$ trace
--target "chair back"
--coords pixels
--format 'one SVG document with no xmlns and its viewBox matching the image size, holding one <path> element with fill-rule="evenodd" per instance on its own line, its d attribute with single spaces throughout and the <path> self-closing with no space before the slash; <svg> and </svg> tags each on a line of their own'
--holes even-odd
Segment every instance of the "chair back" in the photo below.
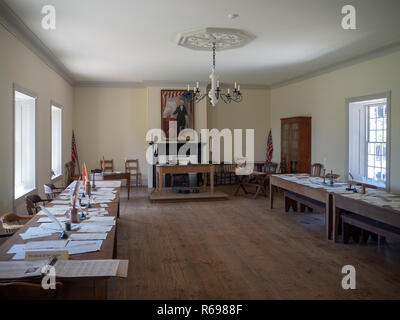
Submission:
<svg viewBox="0 0 400 320">
<path fill-rule="evenodd" d="M 2 226 L 2 227 L 6 233 L 10 233 L 14 232 L 23 226 L 24 225 L 20 222 L 27 219 L 26 215 L 25 217 L 21 217 L 13 213 L 5 213 L 7 214 L 3 214 L 0 218 L 0 222 Z"/>
<path fill-rule="evenodd" d="M 56 193 L 55 195 L 54 191 L 55 187 L 54 184 L 45 184 L 44 187 L 44 191 L 46 195 L 47 199 L 51 199 L 55 198 Z"/>
<path fill-rule="evenodd" d="M 70 161 L 65 164 L 66 170 L 66 184 L 68 185 L 74 180 L 75 172 L 75 166 L 73 162 L 71 161 Z"/>
<path fill-rule="evenodd" d="M 114 170 L 113 160 L 104 160 L 104 168 L 104 172 L 113 172 Z M 102 162 L 103 160 L 100 160 L 100 167 L 102 166 Z"/>
<path fill-rule="evenodd" d="M 126 160 L 125 163 L 125 171 L 131 173 L 131 174 L 135 174 L 139 172 L 139 163 L 138 159 L 133 159 L 129 160 Z"/>
<path fill-rule="evenodd" d="M 27 211 L 29 215 L 33 215 L 37 214 L 40 210 L 40 208 L 37 204 L 37 203 L 42 201 L 42 199 L 37 195 L 29 195 L 31 196 L 26 196 L 26 205 Z"/>
<path fill-rule="evenodd" d="M 277 173 L 278 163 L 270 162 L 266 165 L 266 172 L 269 173 Z"/>
<path fill-rule="evenodd" d="M 319 163 L 314 163 L 311 167 L 311 176 L 314 177 L 319 177 L 321 176 L 321 172 L 323 165 Z"/>
</svg>

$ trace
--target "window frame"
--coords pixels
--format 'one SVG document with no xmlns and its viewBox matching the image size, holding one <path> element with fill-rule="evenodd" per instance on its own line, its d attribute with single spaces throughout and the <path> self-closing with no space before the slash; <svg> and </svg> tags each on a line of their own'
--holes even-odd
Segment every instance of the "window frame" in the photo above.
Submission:
<svg viewBox="0 0 400 320">
<path fill-rule="evenodd" d="M 377 186 L 378 189 L 383 189 L 389 192 L 391 187 L 391 182 L 390 178 L 391 172 L 391 91 L 388 91 L 380 93 L 362 96 L 347 98 L 345 100 L 345 104 L 346 118 L 345 123 L 346 127 L 345 142 L 346 149 L 345 180 L 348 181 L 349 177 L 349 118 L 350 104 L 363 101 L 375 100 L 382 99 L 386 99 L 387 112 L 386 147 L 386 187 L 384 188 L 378 185 Z M 365 142 L 366 144 L 366 170 L 368 170 L 368 137 Z M 365 133 L 369 134 L 369 122 L 366 125 L 367 132 Z M 365 119 L 368 120 L 368 114 Z"/>
<path fill-rule="evenodd" d="M 38 116 L 37 112 L 39 99 L 37 94 L 33 91 L 26 88 L 15 83 L 13 83 L 12 106 L 13 106 L 12 119 L 12 137 L 13 141 L 12 146 L 13 175 L 13 191 L 12 191 L 14 206 L 14 212 L 17 205 L 21 203 L 26 196 L 33 194 L 37 192 L 38 180 L 38 157 L 37 153 L 38 129 L 37 131 Z M 17 91 L 31 97 L 35 100 L 35 120 L 34 118 L 35 124 L 35 168 L 34 166 L 35 174 L 35 187 L 17 198 L 15 196 L 15 119 L 16 121 L 15 112 L 15 107 L 16 109 L 15 100 L 16 97 L 15 92 Z"/>
<path fill-rule="evenodd" d="M 64 107 L 56 102 L 52 100 L 50 102 L 50 169 L 49 173 L 51 182 L 56 182 L 62 179 L 62 178 L 64 174 L 63 161 L 62 162 L 63 156 L 63 111 Z M 52 146 L 53 140 L 52 142 L 53 137 L 52 132 L 52 108 L 53 106 L 60 109 L 61 111 L 61 156 L 60 154 L 61 160 L 61 174 L 57 176 L 53 177 L 51 173 L 52 169 Z"/>
</svg>

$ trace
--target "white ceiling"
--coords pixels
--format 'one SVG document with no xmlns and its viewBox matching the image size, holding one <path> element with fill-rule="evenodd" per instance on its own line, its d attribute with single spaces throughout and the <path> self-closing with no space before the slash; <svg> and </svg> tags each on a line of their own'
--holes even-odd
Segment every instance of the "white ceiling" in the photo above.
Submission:
<svg viewBox="0 0 400 320">
<path fill-rule="evenodd" d="M 195 51 L 178 46 L 175 41 L 177 33 L 195 28 L 208 27 L 226 27 L 242 29 L 254 35 L 256 39 L 241 49 L 217 52 L 217 70 L 223 83 L 237 81 L 244 84 L 272 85 L 346 61 L 400 41 L 400 0 L 394 0 L 225 0 L 70 0 L 5 0 L 7 4 L 55 55 L 70 72 L 76 81 L 135 82 L 150 81 L 207 81 L 212 60 L 211 53 L 206 51 Z M 341 9 L 344 4 L 353 4 L 357 11 L 357 30 L 342 30 L 341 25 Z M 41 28 L 41 7 L 50 3 L 56 7 L 57 30 L 47 31 Z M 227 17 L 231 13 L 239 13 L 239 17 L 232 20 Z"/>
</svg>

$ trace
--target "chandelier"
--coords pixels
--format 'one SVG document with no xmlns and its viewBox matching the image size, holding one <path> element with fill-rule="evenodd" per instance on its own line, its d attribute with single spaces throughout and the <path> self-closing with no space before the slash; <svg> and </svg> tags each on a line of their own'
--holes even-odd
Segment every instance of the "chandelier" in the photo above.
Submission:
<svg viewBox="0 0 400 320">
<path fill-rule="evenodd" d="M 211 73 L 209 77 L 211 81 L 211 88 L 208 93 L 202 94 L 199 87 L 199 82 L 196 83 L 196 87 L 194 87 L 194 92 L 193 99 L 195 102 L 199 102 L 207 96 L 209 97 L 211 105 L 215 107 L 221 97 L 222 102 L 229 103 L 233 101 L 238 103 L 242 101 L 243 96 L 240 90 L 240 86 L 235 81 L 234 87 L 232 91 L 228 88 L 225 94 L 220 87 L 220 83 L 217 79 L 218 77 L 216 71 L 216 44 L 214 41 L 213 43 L 212 49 L 213 53 L 213 62 L 212 69 Z M 189 93 L 190 89 L 190 85 L 188 85 L 187 90 Z"/>
<path fill-rule="evenodd" d="M 243 96 L 240 90 L 240 86 L 235 82 L 233 89 L 222 90 L 216 71 L 216 51 L 233 49 L 242 47 L 254 38 L 253 36 L 242 30 L 226 28 L 201 28 L 201 29 L 189 31 L 178 34 L 177 39 L 178 45 L 194 50 L 204 50 L 208 51 L 212 50 L 213 58 L 212 70 L 210 76 L 210 90 L 205 93 L 200 92 L 199 81 L 194 88 L 194 93 L 190 92 L 190 84 L 187 88 L 186 96 L 196 102 L 198 102 L 208 96 L 210 102 L 212 106 L 216 106 L 220 99 L 227 104 L 233 102 L 240 102 L 243 100 Z"/>
</svg>

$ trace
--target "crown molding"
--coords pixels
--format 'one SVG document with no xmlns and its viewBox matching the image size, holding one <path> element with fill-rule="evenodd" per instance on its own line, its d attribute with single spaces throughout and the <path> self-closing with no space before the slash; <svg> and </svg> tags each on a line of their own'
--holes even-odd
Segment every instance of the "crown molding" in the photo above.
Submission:
<svg viewBox="0 0 400 320">
<path fill-rule="evenodd" d="M 400 50 L 400 42 L 396 42 L 388 45 L 358 56 L 350 59 L 348 59 L 321 69 L 308 73 L 286 80 L 269 85 L 269 89 L 276 89 L 282 87 L 302 81 L 341 69 L 370 60 L 393 53 Z"/>
<path fill-rule="evenodd" d="M 26 25 L 3 0 L 0 0 L 0 23 L 3 27 L 20 41 L 35 54 L 48 66 L 72 86 L 74 83 L 74 79 L 68 70 L 60 61 L 56 56 Z"/>
<path fill-rule="evenodd" d="M 98 81 L 79 81 L 75 82 L 74 87 L 79 88 L 146 88 L 145 84 L 142 82 L 124 82 Z"/>
</svg>

